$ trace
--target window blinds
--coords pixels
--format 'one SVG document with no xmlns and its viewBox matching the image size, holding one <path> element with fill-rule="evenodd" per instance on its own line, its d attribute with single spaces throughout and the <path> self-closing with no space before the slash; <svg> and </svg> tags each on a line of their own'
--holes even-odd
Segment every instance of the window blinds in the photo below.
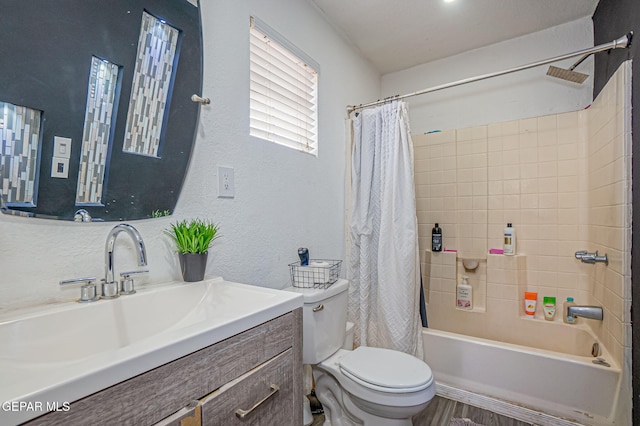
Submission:
<svg viewBox="0 0 640 426">
<path fill-rule="evenodd" d="M 250 135 L 264 139 L 302 151 L 317 155 L 317 104 L 318 66 L 274 31 L 252 16 L 250 30 Z"/>
</svg>

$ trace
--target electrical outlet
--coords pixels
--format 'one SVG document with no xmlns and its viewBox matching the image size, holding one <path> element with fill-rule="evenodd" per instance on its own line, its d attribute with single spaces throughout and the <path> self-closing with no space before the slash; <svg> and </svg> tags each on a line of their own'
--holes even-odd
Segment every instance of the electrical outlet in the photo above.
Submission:
<svg viewBox="0 0 640 426">
<path fill-rule="evenodd" d="M 69 158 L 53 157 L 52 156 L 51 178 L 59 178 L 66 179 L 68 178 Z"/>
<path fill-rule="evenodd" d="M 230 167 L 226 167 L 218 166 L 218 198 L 235 198 L 234 169 Z"/>
</svg>

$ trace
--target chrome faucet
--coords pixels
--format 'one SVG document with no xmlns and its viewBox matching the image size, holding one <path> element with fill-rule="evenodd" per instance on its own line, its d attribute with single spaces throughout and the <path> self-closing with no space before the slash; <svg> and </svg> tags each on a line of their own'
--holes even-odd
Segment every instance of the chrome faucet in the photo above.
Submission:
<svg viewBox="0 0 640 426">
<path fill-rule="evenodd" d="M 576 251 L 575 256 L 576 258 L 581 260 L 582 263 L 593 264 L 600 262 L 604 263 L 608 266 L 608 260 L 607 253 L 600 257 L 598 251 L 595 251 L 595 253 L 590 253 L 586 250 Z"/>
<path fill-rule="evenodd" d="M 598 306 L 577 306 L 569 306 L 566 313 L 567 317 L 575 319 L 577 317 L 581 317 L 589 319 L 593 319 L 603 321 L 603 311 L 602 307 Z"/>
<path fill-rule="evenodd" d="M 103 298 L 113 298 L 118 297 L 118 284 L 115 280 L 114 275 L 114 247 L 117 236 L 122 232 L 127 233 L 135 243 L 135 248 L 137 252 L 138 266 L 147 266 L 147 259 L 145 246 L 142 237 L 136 228 L 128 224 L 118 224 L 109 233 L 106 240 L 105 253 L 105 278 L 102 287 L 102 294 Z"/>
</svg>

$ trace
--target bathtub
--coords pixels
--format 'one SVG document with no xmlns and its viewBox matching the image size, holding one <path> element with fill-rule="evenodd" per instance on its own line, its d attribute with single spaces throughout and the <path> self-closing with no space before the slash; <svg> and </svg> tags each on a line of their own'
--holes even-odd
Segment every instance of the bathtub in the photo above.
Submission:
<svg viewBox="0 0 640 426">
<path fill-rule="evenodd" d="M 558 324 L 553 326 L 563 335 L 562 339 L 554 339 L 553 347 L 561 340 L 567 345 L 562 351 L 543 349 L 473 337 L 432 329 L 423 329 L 424 358 L 433 371 L 437 384 L 437 391 L 439 395 L 535 424 L 560 426 L 580 424 L 601 426 L 612 424 L 620 386 L 621 369 L 603 347 L 600 356 L 610 363 L 610 367 L 594 364 L 590 345 L 597 340 L 587 328 Z M 530 325 L 541 330 L 548 325 L 536 320 L 537 325 Z"/>
</svg>

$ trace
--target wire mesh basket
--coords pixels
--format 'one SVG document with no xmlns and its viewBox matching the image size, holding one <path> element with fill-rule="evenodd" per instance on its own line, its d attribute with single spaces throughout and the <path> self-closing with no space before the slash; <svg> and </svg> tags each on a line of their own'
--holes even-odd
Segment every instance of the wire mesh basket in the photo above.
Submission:
<svg viewBox="0 0 640 426">
<path fill-rule="evenodd" d="M 308 266 L 301 266 L 300 261 L 289 264 L 292 285 L 295 287 L 306 288 L 319 288 L 323 289 L 328 287 L 332 284 L 336 282 L 339 276 L 342 262 L 342 260 L 310 259 Z"/>
</svg>

